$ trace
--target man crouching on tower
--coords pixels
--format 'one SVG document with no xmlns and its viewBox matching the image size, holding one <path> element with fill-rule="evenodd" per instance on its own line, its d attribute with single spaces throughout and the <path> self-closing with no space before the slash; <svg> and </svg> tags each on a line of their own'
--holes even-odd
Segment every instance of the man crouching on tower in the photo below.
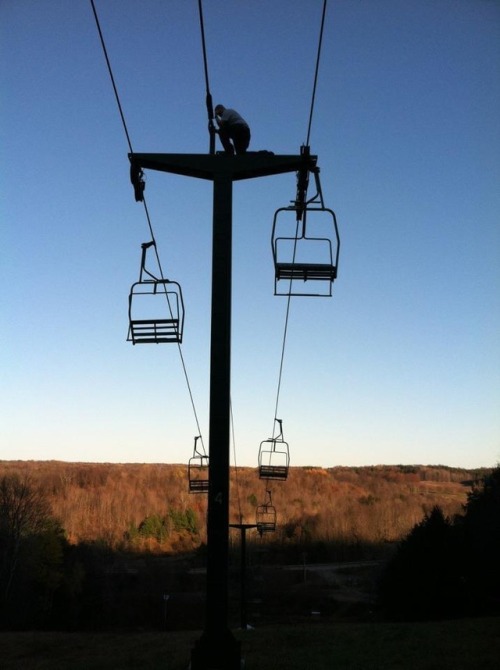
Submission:
<svg viewBox="0 0 500 670">
<path fill-rule="evenodd" d="M 240 114 L 233 109 L 226 108 L 219 103 L 215 108 L 216 119 L 219 129 L 216 131 L 219 135 L 223 147 L 226 153 L 231 155 L 236 154 L 245 154 L 250 142 L 250 129 L 246 121 L 242 118 Z"/>
</svg>

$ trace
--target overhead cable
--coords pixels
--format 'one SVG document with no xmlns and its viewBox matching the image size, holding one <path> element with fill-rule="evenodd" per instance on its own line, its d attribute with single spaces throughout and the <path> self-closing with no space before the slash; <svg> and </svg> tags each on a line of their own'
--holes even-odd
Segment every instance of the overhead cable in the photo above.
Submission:
<svg viewBox="0 0 500 670">
<path fill-rule="evenodd" d="M 312 95 L 310 111 L 307 134 L 306 145 L 309 146 L 311 129 L 315 100 L 316 91 L 319 69 L 320 58 L 321 52 L 324 27 L 327 4 L 327 0 L 324 0 L 323 7 L 321 24 L 316 63 Z"/>
<path fill-rule="evenodd" d="M 210 138 L 209 151 L 210 155 L 215 153 L 215 127 L 213 121 L 214 116 L 212 96 L 210 92 L 208 70 L 208 63 L 205 38 L 204 23 L 202 3 L 202 0 L 198 0 L 199 14 L 202 45 L 204 68 L 206 91 L 206 103 L 208 118 L 208 125 Z"/>
<path fill-rule="evenodd" d="M 303 149 L 308 151 L 311 131 L 318 77 L 321 52 L 327 4 L 327 0 L 324 0 L 322 14 L 315 70 L 310 110 L 308 124 L 306 144 Z M 276 419 L 278 415 L 278 410 L 283 368 L 289 318 L 291 301 L 291 293 L 289 290 L 287 305 L 280 363 L 277 388 L 275 408 L 272 437 L 274 438 L 274 432 L 276 424 Z M 299 222 L 297 219 L 297 227 L 294 246 L 292 263 L 295 263 L 295 257 Z M 290 279 L 290 286 L 293 280 Z"/>
<path fill-rule="evenodd" d="M 94 0 L 90 0 L 105 59 L 112 84 L 117 104 L 128 145 L 131 154 L 134 154 L 131 141 L 117 88 L 110 61 L 107 51 Z M 178 349 L 181 362 L 194 416 L 198 432 L 200 436 L 203 449 L 205 451 L 203 440 L 193 395 L 185 362 L 180 343 L 178 343 Z M 161 278 L 164 281 L 165 280 L 155 238 L 154 232 L 145 197 L 143 195 L 143 203 L 149 229 Z"/>
</svg>

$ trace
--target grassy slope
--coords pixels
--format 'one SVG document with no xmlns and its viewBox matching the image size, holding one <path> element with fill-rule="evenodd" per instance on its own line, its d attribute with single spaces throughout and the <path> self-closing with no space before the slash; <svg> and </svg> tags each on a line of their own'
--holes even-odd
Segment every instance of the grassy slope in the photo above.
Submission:
<svg viewBox="0 0 500 670">
<path fill-rule="evenodd" d="M 439 670 L 498 670 L 500 654 L 500 618 L 490 618 L 439 622 L 393 624 L 389 623 L 341 623 L 329 624 L 320 622 L 291 626 L 264 627 L 260 629 L 235 633 L 241 641 L 246 669 L 275 670 Z M 191 632 L 176 633 L 92 634 L 37 633 L 0 633 L 0 667 L 5 670 L 187 670 L 191 649 L 199 634 Z"/>
</svg>

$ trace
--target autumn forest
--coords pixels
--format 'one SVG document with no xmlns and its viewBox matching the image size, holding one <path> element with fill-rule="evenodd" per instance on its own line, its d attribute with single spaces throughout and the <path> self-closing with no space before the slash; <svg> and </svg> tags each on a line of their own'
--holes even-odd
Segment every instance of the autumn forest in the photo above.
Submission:
<svg viewBox="0 0 500 670">
<path fill-rule="evenodd" d="M 70 543 L 100 541 L 112 547 L 175 553 L 195 549 L 205 541 L 206 496 L 188 493 L 187 467 L 183 465 L 70 463 L 62 462 L 5 462 L 0 462 L 0 477 L 13 474 L 28 478 L 45 493 L 54 517 L 60 522 Z M 313 467 L 291 468 L 287 482 L 273 483 L 272 500 L 277 512 L 276 536 L 264 538 L 270 542 L 292 543 L 296 540 L 359 542 L 376 544 L 396 541 L 437 504 L 448 516 L 459 513 L 473 481 L 481 476 L 482 471 L 469 471 L 444 467 L 400 466 L 353 467 L 323 468 Z M 231 471 L 231 521 L 254 523 L 257 506 L 266 500 L 266 485 L 252 468 L 238 468 Z"/>
<path fill-rule="evenodd" d="M 186 465 L 77 463 L 45 461 L 0 461 L 0 547 L 1 627 L 6 628 L 37 628 L 102 629 L 108 627 L 190 628 L 202 625 L 206 536 L 206 495 L 189 493 Z M 231 469 L 230 523 L 254 523 L 259 507 L 271 498 L 277 514 L 275 531 L 267 533 L 249 532 L 249 592 L 254 603 L 264 602 L 262 616 L 281 618 L 322 604 L 322 611 L 341 613 L 340 590 L 347 584 L 356 584 L 356 611 L 364 616 L 373 609 L 375 584 L 381 569 L 414 534 L 425 538 L 437 528 L 437 535 L 451 534 L 459 542 L 458 521 L 477 490 L 477 483 L 491 475 L 492 469 L 466 470 L 442 466 L 397 465 L 357 467 L 294 467 L 285 482 L 260 481 L 256 468 Z M 347 578 L 324 572 L 317 584 L 292 567 L 307 563 L 313 565 L 357 564 L 357 573 Z M 233 601 L 237 609 L 239 569 L 239 533 L 230 532 Z M 434 553 L 427 548 L 418 564 L 423 565 Z M 400 593 L 401 577 L 395 587 L 388 583 L 387 592 Z M 168 610 L 159 595 L 171 595 Z M 445 571 L 453 559 L 448 556 Z M 370 570 L 370 578 L 360 572 Z M 353 601 L 348 612 L 355 611 Z"/>
</svg>

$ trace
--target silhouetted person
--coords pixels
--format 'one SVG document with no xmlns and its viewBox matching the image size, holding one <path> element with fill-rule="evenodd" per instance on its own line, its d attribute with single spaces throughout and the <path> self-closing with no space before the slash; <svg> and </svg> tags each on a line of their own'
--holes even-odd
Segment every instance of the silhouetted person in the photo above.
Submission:
<svg viewBox="0 0 500 670">
<path fill-rule="evenodd" d="M 216 131 L 219 135 L 223 147 L 226 153 L 233 155 L 234 153 L 239 154 L 245 153 L 250 143 L 250 129 L 248 125 L 238 112 L 233 109 L 226 108 L 219 103 L 215 108 L 215 112 L 217 123 L 220 128 Z"/>
</svg>

